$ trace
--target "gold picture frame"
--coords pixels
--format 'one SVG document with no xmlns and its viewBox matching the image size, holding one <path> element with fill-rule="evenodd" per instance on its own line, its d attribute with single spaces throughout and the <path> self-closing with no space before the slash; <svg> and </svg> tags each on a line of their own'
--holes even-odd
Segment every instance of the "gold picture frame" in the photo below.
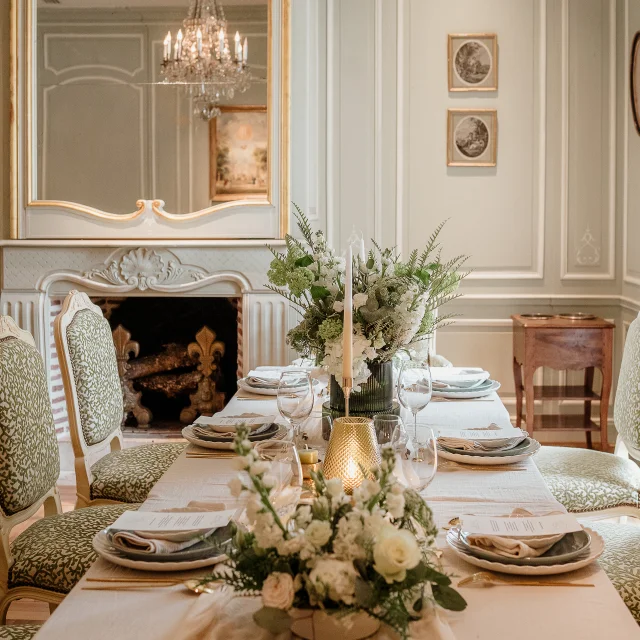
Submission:
<svg viewBox="0 0 640 640">
<path fill-rule="evenodd" d="M 448 87 L 450 92 L 473 92 L 496 91 L 498 87 L 498 49 L 496 33 L 478 33 L 474 34 L 448 34 Z"/>
<path fill-rule="evenodd" d="M 209 189 L 211 204 L 239 200 L 254 200 L 258 202 L 268 199 L 269 173 L 269 154 L 268 117 L 266 105 L 220 106 L 221 115 L 211 120 L 209 124 L 209 156 L 210 160 Z M 235 174 L 233 167 L 233 156 L 239 154 L 246 156 L 245 165 L 247 159 L 253 165 L 241 179 L 234 182 L 232 178 Z M 220 174 L 221 149 L 220 142 L 222 138 L 226 143 L 226 168 L 232 175 L 226 185 Z"/>
<path fill-rule="evenodd" d="M 447 166 L 458 167 L 492 167 L 497 165 L 497 143 L 498 125 L 496 109 L 447 109 Z"/>
<path fill-rule="evenodd" d="M 638 135 L 640 135 L 640 31 L 637 31 L 633 39 L 631 48 L 630 65 L 630 96 L 633 121 Z"/>
</svg>

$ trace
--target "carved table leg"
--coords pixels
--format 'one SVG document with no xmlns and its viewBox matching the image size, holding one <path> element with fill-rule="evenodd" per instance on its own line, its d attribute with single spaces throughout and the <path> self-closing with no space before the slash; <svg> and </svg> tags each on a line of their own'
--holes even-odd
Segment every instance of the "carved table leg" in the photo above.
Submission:
<svg viewBox="0 0 640 640">
<path fill-rule="evenodd" d="M 585 380 L 584 384 L 585 388 L 585 393 L 591 392 L 593 389 L 594 371 L 594 367 L 587 367 L 585 370 Z M 586 400 L 584 403 L 584 423 L 586 427 L 590 425 L 592 409 L 592 404 L 591 400 Z M 591 449 L 593 448 L 591 431 L 586 431 L 586 440 L 587 448 Z"/>
<path fill-rule="evenodd" d="M 535 408 L 534 401 L 534 382 L 533 380 L 536 368 L 531 366 L 526 365 L 524 368 L 524 386 L 526 409 L 526 428 L 529 434 L 533 435 L 534 417 L 534 412 Z"/>
</svg>

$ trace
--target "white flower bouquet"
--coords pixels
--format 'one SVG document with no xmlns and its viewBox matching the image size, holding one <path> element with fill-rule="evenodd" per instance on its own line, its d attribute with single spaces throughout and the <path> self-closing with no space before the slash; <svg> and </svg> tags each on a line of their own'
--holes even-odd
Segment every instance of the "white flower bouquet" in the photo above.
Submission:
<svg viewBox="0 0 640 640">
<path fill-rule="evenodd" d="M 291 626 L 293 610 L 314 609 L 342 617 L 364 612 L 373 618 L 390 626 L 403 638 L 408 637 L 410 625 L 436 604 L 451 610 L 463 610 L 467 603 L 451 586 L 451 579 L 440 571 L 433 545 L 436 533 L 430 510 L 419 494 L 399 484 L 394 475 L 395 458 L 392 449 L 383 449 L 381 466 L 373 470 L 351 496 L 345 495 L 340 479 L 325 480 L 320 472 L 314 476 L 317 497 L 311 505 L 298 505 L 289 521 L 282 521 L 273 506 L 269 496 L 276 481 L 268 474 L 268 464 L 258 460 L 246 437 L 248 431 L 240 427 L 235 442 L 235 450 L 245 479 L 237 478 L 231 481 L 230 487 L 235 496 L 246 494 L 249 529 L 237 524 L 229 555 L 231 565 L 221 578 L 238 593 L 261 595 L 263 607 L 253 616 L 256 623 L 274 633 L 283 632 Z"/>
<path fill-rule="evenodd" d="M 437 316 L 436 309 L 457 296 L 456 289 L 466 273 L 460 272 L 467 256 L 459 256 L 443 263 L 437 238 L 443 227 L 444 222 L 435 229 L 422 253 L 414 250 L 407 261 L 401 261 L 394 248 L 383 249 L 376 244 L 367 254 L 354 256 L 353 277 L 354 336 L 353 341 L 354 390 L 369 379 L 368 363 L 382 363 L 390 361 L 401 349 L 414 356 L 426 356 L 429 338 L 437 327 L 443 325 L 451 316 Z M 286 252 L 280 253 L 271 248 L 274 255 L 268 274 L 270 288 L 288 299 L 301 313 L 302 321 L 288 333 L 288 341 L 302 356 L 314 356 L 319 364 L 324 364 L 337 380 L 341 380 L 345 259 L 336 255 L 328 245 L 321 231 L 314 232 L 302 211 L 296 207 L 296 217 L 302 240 L 286 235 Z"/>
</svg>

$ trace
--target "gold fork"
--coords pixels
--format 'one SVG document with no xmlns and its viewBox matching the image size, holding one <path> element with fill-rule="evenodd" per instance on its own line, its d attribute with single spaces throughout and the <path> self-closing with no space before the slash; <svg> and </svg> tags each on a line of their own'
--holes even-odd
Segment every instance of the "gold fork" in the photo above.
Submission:
<svg viewBox="0 0 640 640">
<path fill-rule="evenodd" d="M 567 582 L 550 581 L 546 580 L 510 580 L 499 577 L 489 572 L 484 571 L 475 573 L 468 577 L 463 579 L 458 582 L 458 587 L 479 585 L 484 586 L 538 586 L 561 587 L 593 587 L 596 585 L 589 583 Z"/>
</svg>

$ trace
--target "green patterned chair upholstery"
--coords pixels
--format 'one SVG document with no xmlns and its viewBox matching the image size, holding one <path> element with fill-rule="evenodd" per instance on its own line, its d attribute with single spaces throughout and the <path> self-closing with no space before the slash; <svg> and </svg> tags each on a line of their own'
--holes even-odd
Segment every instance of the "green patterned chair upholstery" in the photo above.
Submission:
<svg viewBox="0 0 640 640">
<path fill-rule="evenodd" d="M 72 290 L 65 300 L 62 310 L 55 321 L 54 332 L 64 385 L 73 447 L 76 460 L 77 507 L 117 502 L 134 503 L 144 501 L 153 486 L 185 448 L 187 444 L 155 444 L 124 450 L 121 426 L 123 418 L 123 398 L 111 328 L 99 307 L 93 304 L 86 294 Z"/>
<path fill-rule="evenodd" d="M 32 640 L 41 627 L 40 625 L 32 624 L 20 624 L 18 625 L 14 625 L 0 626 L 0 640 Z"/>
<path fill-rule="evenodd" d="M 29 334 L 19 329 L 11 318 L 0 316 L 0 626 L 5 622 L 7 609 L 12 601 L 23 598 L 31 598 L 57 605 L 96 559 L 91 542 L 96 533 L 110 524 L 125 510 L 137 505 L 110 505 L 62 514 L 56 483 L 60 469 L 57 441 L 48 392 L 44 363 Z M 10 544 L 9 539 L 12 528 L 30 519 L 44 505 L 45 517 L 32 524 Z M 4 627 L 0 632 L 0 638 L 28 637 L 26 628 Z"/>
<path fill-rule="evenodd" d="M 181 443 L 162 443 L 145 445 L 113 452 L 103 457 L 91 467 L 94 479 L 91 485 L 91 497 L 93 501 L 98 499 L 123 501 L 133 503 L 143 502 L 151 489 L 162 475 L 184 449 L 185 445 Z"/>
<path fill-rule="evenodd" d="M 580 513 L 611 511 L 626 513 L 640 517 L 640 467 L 627 457 L 617 456 L 595 451 L 550 447 L 542 447 L 536 458 L 536 462 L 552 493 L 569 511 Z M 640 461 L 640 316 L 631 323 L 628 330 L 617 387 L 614 408 L 614 418 L 619 440 L 623 442 L 630 455 Z"/>
<path fill-rule="evenodd" d="M 640 461 L 640 315 L 631 323 L 628 329 L 617 387 L 614 408 L 614 420 L 619 436 L 631 457 Z"/>
<path fill-rule="evenodd" d="M 536 464 L 555 498 L 570 512 L 579 513 L 597 512 L 615 509 L 619 512 L 639 513 L 640 507 L 639 501 L 640 481 L 640 469 L 633 461 L 610 454 L 591 450 L 572 448 L 543 446 L 535 457 Z"/>
<path fill-rule="evenodd" d="M 590 522 L 589 526 L 601 535 L 605 542 L 605 551 L 598 561 L 634 617 L 640 625 L 640 527 L 632 524 Z"/>
</svg>

